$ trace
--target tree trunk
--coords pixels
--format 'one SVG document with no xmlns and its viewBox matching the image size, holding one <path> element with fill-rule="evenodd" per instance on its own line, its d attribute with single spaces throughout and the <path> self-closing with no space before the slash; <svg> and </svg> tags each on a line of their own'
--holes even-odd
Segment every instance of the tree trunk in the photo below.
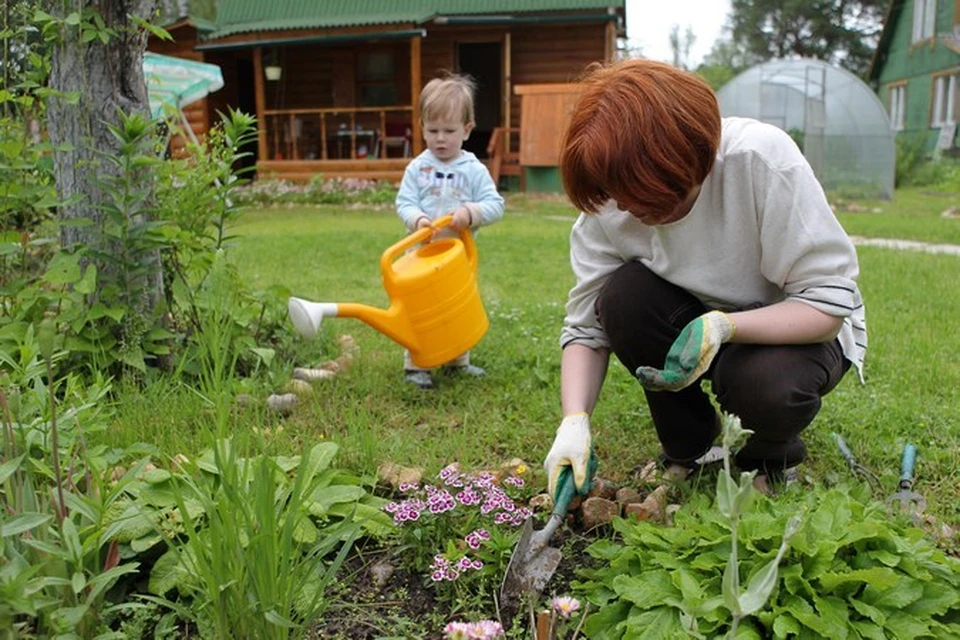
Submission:
<svg viewBox="0 0 960 640">
<path fill-rule="evenodd" d="M 65 25 L 53 53 L 49 87 L 58 92 L 77 92 L 80 96 L 78 104 L 71 104 L 54 94 L 48 101 L 48 133 L 54 148 L 54 172 L 59 198 L 63 201 L 78 200 L 59 207 L 58 214 L 61 223 L 87 217 L 98 224 L 90 226 L 61 225 L 60 234 L 61 245 L 68 249 L 91 245 L 102 217 L 101 206 L 105 196 L 93 176 L 117 171 L 114 167 L 100 161 L 99 154 L 117 153 L 120 145 L 108 127 L 119 123 L 118 112 L 150 114 L 142 64 L 147 34 L 130 20 L 132 16 L 149 21 L 158 0 L 46 0 L 49 14 L 62 19 L 70 13 L 91 10 L 101 15 L 106 27 L 114 31 L 105 44 L 98 38 L 86 43 L 81 42 L 81 27 Z M 155 274 L 144 286 L 143 312 L 150 314 L 162 297 L 162 267 L 159 253 L 150 259 L 156 265 Z"/>
</svg>

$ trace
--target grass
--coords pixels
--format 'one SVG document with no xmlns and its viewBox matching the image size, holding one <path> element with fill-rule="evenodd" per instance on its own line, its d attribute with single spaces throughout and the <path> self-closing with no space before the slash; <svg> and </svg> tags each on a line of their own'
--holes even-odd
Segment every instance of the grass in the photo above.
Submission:
<svg viewBox="0 0 960 640">
<path fill-rule="evenodd" d="M 567 238 L 576 213 L 562 198 L 510 196 L 504 221 L 478 234 L 480 291 L 492 326 L 473 352 L 473 361 L 487 369 L 488 377 L 478 380 L 438 376 L 439 390 L 426 394 L 402 382 L 402 348 L 355 319 L 325 320 L 318 340 L 304 344 L 301 361 L 283 363 L 286 374 L 295 366 L 311 366 L 336 356 L 336 336 L 351 333 L 362 351 L 351 370 L 314 386 L 315 392 L 292 417 L 282 419 L 254 410 L 234 417 L 230 428 L 236 432 L 271 426 L 269 446 L 287 452 L 324 438 L 341 444 L 338 463 L 368 473 L 385 461 L 424 468 L 431 475 L 455 459 L 468 467 L 485 467 L 519 456 L 537 470 L 551 443 L 559 417 L 559 334 L 566 294 L 573 281 L 567 254 Z M 859 251 L 870 338 L 864 387 L 852 372 L 825 400 L 823 410 L 805 434 L 812 455 L 804 471 L 816 483 L 833 483 L 849 476 L 830 433 L 842 433 L 860 462 L 880 474 L 886 494 L 896 491 L 900 448 L 908 439 L 919 447 L 916 489 L 927 495 L 928 510 L 949 524 L 960 522 L 960 421 L 955 412 L 960 403 L 960 333 L 955 328 L 960 309 L 957 275 L 960 257 L 864 247 Z M 246 212 L 235 232 L 241 236 L 231 255 L 254 289 L 280 284 L 306 299 L 388 306 L 379 271 L 379 255 L 405 232 L 391 208 L 322 206 L 313 208 L 278 208 Z M 649 413 L 635 380 L 614 361 L 592 422 L 601 475 L 616 482 L 628 481 L 632 470 L 655 457 L 659 450 Z M 851 235 L 960 244 L 960 220 L 939 215 L 958 199 L 919 190 L 903 190 L 890 202 L 843 204 L 839 219 Z M 141 440 L 154 443 L 167 454 L 204 447 L 194 427 L 199 406 L 189 390 L 161 383 L 141 396 L 123 395 L 113 436 L 120 444 Z"/>
</svg>

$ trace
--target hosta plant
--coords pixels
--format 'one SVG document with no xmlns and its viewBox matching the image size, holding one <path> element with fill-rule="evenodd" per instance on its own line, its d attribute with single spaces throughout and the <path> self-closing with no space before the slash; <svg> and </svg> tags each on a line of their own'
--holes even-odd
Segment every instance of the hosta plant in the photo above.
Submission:
<svg viewBox="0 0 960 640">
<path fill-rule="evenodd" d="M 761 497 L 750 512 L 741 515 L 738 527 L 740 574 L 748 578 L 748 584 L 779 554 L 788 522 L 802 510 L 806 515 L 781 558 L 770 596 L 756 611 L 740 620 L 734 638 L 935 638 L 960 637 L 960 560 L 945 555 L 918 529 L 904 521 L 893 519 L 886 505 L 871 501 L 864 489 L 839 487 L 826 490 L 788 493 L 772 501 Z M 614 523 L 620 541 L 600 540 L 591 545 L 589 553 L 602 562 L 600 568 L 584 571 L 576 589 L 599 609 L 590 615 L 583 630 L 594 639 L 688 637 L 729 637 L 736 618 L 724 599 L 724 574 L 732 554 L 729 521 L 702 496 L 696 496 L 677 515 L 674 526 L 666 527 L 646 522 L 623 520 Z"/>
</svg>

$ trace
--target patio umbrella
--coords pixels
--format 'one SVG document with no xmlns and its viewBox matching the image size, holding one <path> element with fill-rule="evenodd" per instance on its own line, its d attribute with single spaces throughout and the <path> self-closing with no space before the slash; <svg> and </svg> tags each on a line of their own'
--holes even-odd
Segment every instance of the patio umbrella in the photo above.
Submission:
<svg viewBox="0 0 960 640">
<path fill-rule="evenodd" d="M 186 122 L 182 109 L 185 106 L 201 99 L 225 86 L 219 65 L 217 65 L 146 52 L 143 61 L 143 69 L 148 91 L 149 106 L 153 118 L 160 118 L 170 109 L 175 110 L 180 120 Z M 188 125 L 187 131 L 193 133 Z"/>
</svg>

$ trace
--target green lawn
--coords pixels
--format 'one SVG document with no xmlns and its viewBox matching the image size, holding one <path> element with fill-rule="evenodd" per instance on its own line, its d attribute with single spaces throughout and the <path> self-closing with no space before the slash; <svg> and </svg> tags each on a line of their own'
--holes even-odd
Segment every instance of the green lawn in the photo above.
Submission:
<svg viewBox="0 0 960 640">
<path fill-rule="evenodd" d="M 575 212 L 560 198 L 510 196 L 504 221 L 479 233 L 480 289 L 492 325 L 473 353 L 474 361 L 487 369 L 489 376 L 480 381 L 440 377 L 438 391 L 426 394 L 403 383 L 401 348 L 358 320 L 326 320 L 317 341 L 304 345 L 301 361 L 282 363 L 286 371 L 337 356 L 335 338 L 343 333 L 355 336 L 362 353 L 349 372 L 315 385 L 315 392 L 290 419 L 266 418 L 284 429 L 273 440 L 280 451 L 324 437 L 341 443 L 340 463 L 371 472 L 383 461 L 425 467 L 430 474 L 453 460 L 472 466 L 486 466 L 519 456 L 538 468 L 550 445 L 559 417 L 559 348 L 557 339 L 566 293 L 572 282 L 567 255 L 567 237 Z M 960 257 L 866 247 L 860 249 L 863 290 L 871 336 L 864 387 L 850 374 L 826 400 L 822 412 L 806 433 L 812 457 L 804 469 L 810 482 L 829 483 L 844 479 L 848 471 L 829 433 L 841 432 L 860 461 L 882 477 L 885 492 L 895 492 L 901 446 L 908 440 L 919 446 L 917 489 L 928 495 L 929 510 L 947 522 L 958 522 L 960 474 L 960 420 L 955 413 L 960 402 L 960 333 L 955 329 L 960 310 L 957 276 Z M 391 209 L 327 207 L 247 211 L 236 231 L 241 237 L 232 255 L 253 288 L 283 285 L 296 295 L 311 299 L 388 306 L 380 281 L 379 258 L 383 250 L 402 236 L 403 228 Z M 616 481 L 627 481 L 632 470 L 657 455 L 658 447 L 643 396 L 628 372 L 613 364 L 593 421 L 601 474 Z M 914 191 L 898 193 L 893 202 L 859 205 L 864 209 L 839 214 L 842 222 L 852 235 L 960 243 L 960 220 L 939 215 L 955 199 Z M 160 442 L 164 449 L 192 448 L 191 409 L 155 411 L 158 406 L 169 407 L 171 391 L 149 392 L 121 408 L 121 415 L 136 416 L 141 426 L 123 437 Z M 287 377 L 282 371 L 272 383 L 278 390 Z"/>
</svg>

